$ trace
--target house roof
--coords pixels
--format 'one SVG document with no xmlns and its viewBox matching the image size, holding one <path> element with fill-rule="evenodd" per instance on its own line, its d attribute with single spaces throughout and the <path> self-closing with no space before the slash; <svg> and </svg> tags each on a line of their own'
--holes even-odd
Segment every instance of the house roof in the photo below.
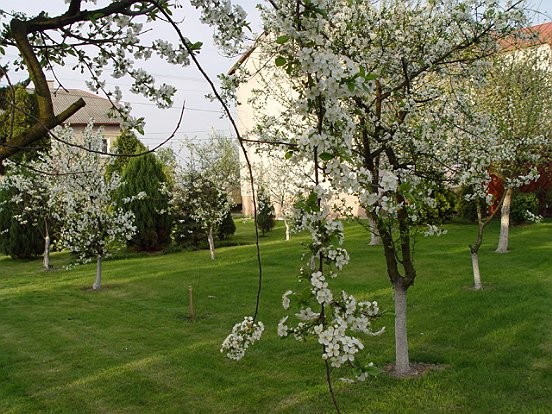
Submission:
<svg viewBox="0 0 552 414">
<path fill-rule="evenodd" d="M 248 48 L 232 66 L 228 71 L 228 75 L 233 75 L 239 67 L 241 67 L 247 60 L 255 50 L 256 49 L 259 42 L 260 41 L 267 36 L 267 32 L 265 31 L 262 33 L 256 38 L 254 43 Z"/>
<path fill-rule="evenodd" d="M 523 29 L 515 36 L 507 38 L 501 40 L 501 44 L 506 50 L 510 50 L 518 48 L 523 48 L 547 44 L 552 45 L 552 22 L 548 22 Z"/>
<path fill-rule="evenodd" d="M 52 101 L 55 115 L 60 113 L 80 98 L 84 100 L 86 105 L 69 118 L 66 123 L 73 125 L 85 125 L 89 123 L 90 118 L 94 118 L 94 125 L 110 125 L 119 126 L 121 122 L 119 118 L 108 117 L 108 113 L 112 108 L 112 103 L 107 99 L 83 90 L 75 89 L 51 89 Z"/>
</svg>

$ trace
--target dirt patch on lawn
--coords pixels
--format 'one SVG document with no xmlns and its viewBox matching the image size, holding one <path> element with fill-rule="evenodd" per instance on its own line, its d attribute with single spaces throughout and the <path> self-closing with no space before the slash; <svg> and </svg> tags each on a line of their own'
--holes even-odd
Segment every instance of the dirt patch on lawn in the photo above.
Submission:
<svg viewBox="0 0 552 414">
<path fill-rule="evenodd" d="M 395 371 L 395 365 L 393 364 L 384 365 L 383 370 L 384 372 L 391 377 L 396 378 L 414 378 L 421 377 L 432 371 L 442 371 L 449 368 L 451 366 L 444 364 L 418 363 L 411 363 L 409 372 L 405 374 L 397 374 Z"/>
</svg>

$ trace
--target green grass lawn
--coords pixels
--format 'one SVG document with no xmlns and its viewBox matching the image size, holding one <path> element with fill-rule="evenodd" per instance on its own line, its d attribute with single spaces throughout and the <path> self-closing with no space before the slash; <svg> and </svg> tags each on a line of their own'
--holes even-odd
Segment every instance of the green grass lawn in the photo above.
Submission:
<svg viewBox="0 0 552 414">
<path fill-rule="evenodd" d="M 315 339 L 302 343 L 276 337 L 276 322 L 282 317 L 281 294 L 289 288 L 296 288 L 304 235 L 285 243 L 281 226 L 261 240 L 264 269 L 264 283 L 259 318 L 267 325 L 263 337 L 240 362 L 228 360 L 218 350 L 234 323 L 253 313 L 258 282 L 252 223 L 240 223 L 234 240 L 238 245 L 218 249 L 217 261 L 211 262 L 208 251 L 181 252 L 172 254 L 121 258 L 104 262 L 104 288 L 97 293 L 90 290 L 95 275 L 93 264 L 65 270 L 68 254 L 53 254 L 54 271 L 42 272 L 40 260 L 23 262 L 0 256 L 0 413 L 64 412 L 69 413 L 333 413 L 324 378 L 324 368 Z M 364 383 L 349 384 L 336 381 L 337 398 L 344 413 L 552 413 L 552 222 L 512 228 L 509 254 L 494 254 L 499 229 L 494 222 L 488 230 L 480 255 L 484 291 L 471 291 L 472 277 L 468 244 L 474 241 L 475 226 L 448 225 L 448 235 L 438 238 L 420 238 L 416 246 L 417 280 L 409 292 L 409 341 L 412 361 L 438 364 L 444 369 L 432 371 L 419 378 L 398 380 L 383 374 Z M 368 233 L 353 223 L 346 228 L 346 245 L 353 259 L 335 283 L 361 298 L 378 300 L 385 313 L 378 323 L 388 328 L 381 337 L 365 338 L 365 359 L 382 367 L 394 361 L 392 292 L 385 271 L 381 247 L 368 246 Z M 187 288 L 192 285 L 198 318 L 194 321 L 187 320 Z M 348 373 L 337 371 L 336 379 Z"/>
</svg>

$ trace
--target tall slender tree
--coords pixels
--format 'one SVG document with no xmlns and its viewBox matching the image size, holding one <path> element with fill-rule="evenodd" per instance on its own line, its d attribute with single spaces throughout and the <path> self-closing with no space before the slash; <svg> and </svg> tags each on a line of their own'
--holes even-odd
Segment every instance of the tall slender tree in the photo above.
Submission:
<svg viewBox="0 0 552 414">
<path fill-rule="evenodd" d="M 170 197 L 166 188 L 167 179 L 163 170 L 163 166 L 154 153 L 150 153 L 131 159 L 123 171 L 122 179 L 123 183 L 119 193 L 119 201 L 128 198 L 142 192 L 146 194 L 145 198 L 132 200 L 128 205 L 135 217 L 136 233 L 128 244 L 139 251 L 157 251 L 166 247 L 170 241 L 171 219 L 168 205 Z"/>
</svg>

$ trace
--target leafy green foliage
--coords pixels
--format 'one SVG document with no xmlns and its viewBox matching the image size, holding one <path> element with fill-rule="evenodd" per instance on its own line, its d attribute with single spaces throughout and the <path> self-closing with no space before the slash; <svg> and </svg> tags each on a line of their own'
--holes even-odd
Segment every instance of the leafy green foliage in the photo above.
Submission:
<svg viewBox="0 0 552 414">
<path fill-rule="evenodd" d="M 431 224 L 435 225 L 442 224 L 450 220 L 454 214 L 456 202 L 456 194 L 450 190 L 440 186 L 436 186 L 430 190 L 431 192 L 430 197 L 434 200 L 435 204 L 431 207 L 429 203 L 424 203 L 419 213 L 420 215 L 420 219 L 419 223 L 424 224 Z"/>
<path fill-rule="evenodd" d="M 185 247 L 198 247 L 204 243 L 207 237 L 209 227 L 213 226 L 213 234 L 222 240 L 234 234 L 235 226 L 228 206 L 227 195 L 215 186 L 198 172 L 192 172 L 183 177 L 182 184 L 174 192 L 181 193 L 172 199 L 172 213 L 174 220 L 172 235 L 174 242 Z M 220 214 L 225 214 L 223 219 L 219 220 Z"/>
<path fill-rule="evenodd" d="M 44 242 L 39 230 L 29 221 L 22 225 L 14 216 L 23 213 L 15 203 L 7 202 L 14 195 L 17 190 L 13 188 L 0 189 L 0 252 L 18 259 L 23 259 L 35 257 L 44 251 Z"/>
<path fill-rule="evenodd" d="M 221 241 L 230 237 L 234 234 L 236 230 L 236 226 L 233 219 L 230 211 L 229 210 L 219 227 L 217 232 L 217 236 Z"/>
<path fill-rule="evenodd" d="M 35 115 L 37 112 L 37 103 L 36 96 L 32 94 L 22 85 L 19 85 L 14 88 L 0 88 L 0 143 L 8 142 L 12 138 L 26 131 L 35 121 Z M 32 159 L 37 150 L 44 150 L 48 148 L 49 139 L 46 137 L 36 142 L 31 150 L 22 152 L 16 156 L 10 157 L 14 160 L 19 162 L 28 159 Z"/>
<path fill-rule="evenodd" d="M 136 154 L 147 151 L 147 149 L 132 131 L 123 131 L 116 139 L 113 146 L 113 152 L 117 154 Z M 113 158 L 109 164 L 108 164 L 106 173 L 108 178 L 115 172 L 120 175 L 122 175 L 124 169 L 133 157 L 123 156 L 118 156 Z"/>
<path fill-rule="evenodd" d="M 124 183 L 121 187 L 119 198 L 131 197 L 141 192 L 145 192 L 147 196 L 143 199 L 131 201 L 128 205 L 135 215 L 135 224 L 137 228 L 137 234 L 129 241 L 129 245 L 139 251 L 156 251 L 161 250 L 169 244 L 170 238 L 171 219 L 168 213 L 169 196 L 162 188 L 167 180 L 161 163 L 154 154 L 150 153 L 131 159 L 123 171 L 122 179 Z"/>
<path fill-rule="evenodd" d="M 525 193 L 517 191 L 513 194 L 510 210 L 510 218 L 513 224 L 521 224 L 527 222 L 527 218 L 526 213 L 528 211 L 536 215 L 539 211 L 539 203 L 538 199 L 535 194 L 531 193 Z"/>
</svg>

